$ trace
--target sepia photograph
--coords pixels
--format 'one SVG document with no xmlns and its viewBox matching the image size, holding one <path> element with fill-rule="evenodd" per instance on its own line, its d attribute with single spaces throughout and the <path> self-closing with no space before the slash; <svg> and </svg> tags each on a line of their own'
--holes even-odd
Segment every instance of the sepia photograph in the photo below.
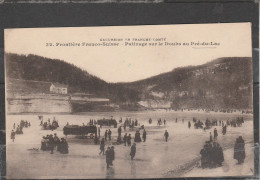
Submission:
<svg viewBox="0 0 260 180">
<path fill-rule="evenodd" d="M 45 28 L 23 28 L 5 29 L 4 36 L 6 143 L 6 179 L 129 179 L 152 178 L 254 176 L 254 141 L 253 96 L 252 48 L 251 22 L 239 23 L 154 25 L 128 26 L 65 27 Z"/>
</svg>

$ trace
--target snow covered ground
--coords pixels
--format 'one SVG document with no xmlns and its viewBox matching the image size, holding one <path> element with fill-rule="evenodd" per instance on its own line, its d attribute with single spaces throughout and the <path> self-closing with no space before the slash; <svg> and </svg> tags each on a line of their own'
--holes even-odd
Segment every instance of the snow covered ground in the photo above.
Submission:
<svg viewBox="0 0 260 180">
<path fill-rule="evenodd" d="M 43 115 L 45 122 L 49 118 L 55 117 L 59 122 L 60 127 L 56 130 L 52 131 L 48 130 L 41 130 L 40 122 L 37 115 L 7 115 L 7 177 L 10 178 L 75 178 L 148 178 L 171 177 L 215 176 L 252 175 L 254 170 L 253 149 L 253 116 L 249 114 L 244 115 L 236 113 L 234 114 L 183 112 L 176 112 L 155 111 L 151 112 L 119 112 L 89 113 L 73 115 Z M 61 154 L 56 151 L 52 154 L 49 152 L 38 150 L 33 150 L 33 148 L 40 148 L 41 137 L 45 135 L 57 133 L 58 137 L 64 137 L 62 129 L 66 123 L 82 125 L 82 123 L 88 124 L 90 118 L 95 119 L 106 117 L 112 116 L 116 119 L 128 117 L 139 120 L 140 125 L 144 125 L 147 132 L 147 142 L 137 143 L 137 151 L 134 161 L 130 160 L 130 148 L 123 145 L 114 145 L 115 149 L 115 159 L 113 167 L 106 169 L 105 156 L 99 154 L 99 145 L 87 143 L 88 139 L 80 139 L 74 136 L 67 136 L 67 140 L 69 145 L 69 154 Z M 193 117 L 205 121 L 206 118 L 212 119 L 225 120 L 243 116 L 246 122 L 239 128 L 228 127 L 226 136 L 221 135 L 221 126 L 216 126 L 219 133 L 218 141 L 224 150 L 224 156 L 225 160 L 222 167 L 214 169 L 201 169 L 199 166 L 200 150 L 203 146 L 205 141 L 209 139 L 209 132 L 213 132 L 213 128 L 205 132 L 200 129 L 188 128 L 188 121 L 192 121 Z M 247 143 L 246 148 L 246 155 L 245 163 L 241 165 L 236 165 L 236 161 L 233 158 L 233 150 L 235 139 L 241 134 Z M 24 135 L 16 135 L 15 143 L 10 140 L 10 134 L 12 129 L 13 123 L 18 123 L 21 119 L 30 121 L 32 126 L 29 128 L 24 128 Z M 168 124 L 157 127 L 157 118 L 166 119 Z M 112 133 L 112 141 L 116 141 L 117 135 L 117 129 L 111 127 Z M 167 129 L 170 135 L 168 143 L 164 141 L 164 132 Z M 127 129 L 126 133 L 131 133 L 132 139 L 136 131 L 130 131 Z M 105 130 L 110 128 L 101 128 L 101 135 L 104 135 Z M 153 123 L 148 125 L 148 120 L 151 116 Z M 112 143 L 108 141 L 106 147 Z M 174 122 L 177 117 L 179 122 Z M 124 130 L 121 135 L 124 135 Z"/>
</svg>

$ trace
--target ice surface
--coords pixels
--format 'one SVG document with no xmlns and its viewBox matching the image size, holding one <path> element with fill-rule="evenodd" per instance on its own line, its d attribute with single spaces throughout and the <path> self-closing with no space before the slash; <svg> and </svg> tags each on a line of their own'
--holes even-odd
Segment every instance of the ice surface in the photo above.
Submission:
<svg viewBox="0 0 260 180">
<path fill-rule="evenodd" d="M 12 115 L 7 115 L 7 178 L 14 178 L 91 178 L 149 178 L 172 177 L 213 176 L 246 175 L 253 175 L 254 166 L 252 145 L 253 143 L 253 116 L 249 114 L 240 114 L 236 113 L 232 114 L 193 112 L 176 112 L 155 111 L 151 112 L 105 112 L 77 114 L 71 115 L 54 114 L 44 115 L 44 120 L 55 117 L 59 122 L 60 127 L 56 130 L 52 131 L 48 130 L 41 130 L 40 122 L 36 114 Z M 99 154 L 99 145 L 89 144 L 86 139 L 80 139 L 70 135 L 66 137 L 69 145 L 69 154 L 61 154 L 55 150 L 53 155 L 49 151 L 33 150 L 33 148 L 40 148 L 41 137 L 45 135 L 57 133 L 58 137 L 64 137 L 62 130 L 66 123 L 82 125 L 82 123 L 86 124 L 91 119 L 107 118 L 113 116 L 117 121 L 121 116 L 124 121 L 125 117 L 138 120 L 140 125 L 144 125 L 147 132 L 147 142 L 137 143 L 137 147 L 136 156 L 132 162 L 130 158 L 130 148 L 123 145 L 114 145 L 115 149 L 115 159 L 113 167 L 106 169 L 105 156 Z M 217 126 L 219 136 L 218 141 L 224 150 L 224 156 L 225 160 L 222 167 L 213 169 L 203 169 L 199 168 L 200 149 L 203 147 L 205 141 L 209 139 L 209 132 L 213 132 L 213 128 L 205 132 L 201 129 L 194 129 L 192 124 L 191 129 L 188 129 L 188 121 L 192 121 L 193 116 L 204 121 L 207 119 L 230 120 L 239 116 L 243 116 L 246 122 L 240 127 L 235 128 L 229 126 L 227 129 L 227 134 L 223 136 L 221 132 L 221 126 Z M 235 139 L 241 134 L 246 143 L 246 157 L 244 165 L 236 165 L 236 161 L 233 158 L 233 150 Z M 10 136 L 14 121 L 17 124 L 21 119 L 30 121 L 32 127 L 23 129 L 24 134 L 16 136 L 15 142 L 11 141 Z M 157 118 L 166 119 L 168 124 L 157 127 Z M 113 142 L 117 137 L 117 129 L 111 126 Z M 165 142 L 163 134 L 166 129 L 169 131 L 169 141 Z M 131 133 L 133 143 L 133 140 L 135 131 L 130 132 L 127 128 L 127 133 Z M 103 127 L 100 134 L 103 136 L 105 131 L 107 128 Z M 150 125 L 148 120 L 151 116 L 154 122 Z M 112 143 L 106 142 L 106 147 Z M 125 133 L 122 127 L 122 136 Z M 178 122 L 174 122 L 177 116 Z M 181 119 L 185 119 L 183 124 Z"/>
</svg>

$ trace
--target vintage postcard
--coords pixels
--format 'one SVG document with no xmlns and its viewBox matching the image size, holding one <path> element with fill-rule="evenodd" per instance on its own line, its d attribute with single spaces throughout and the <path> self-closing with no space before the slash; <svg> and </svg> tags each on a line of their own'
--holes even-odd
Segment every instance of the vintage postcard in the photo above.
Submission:
<svg viewBox="0 0 260 180">
<path fill-rule="evenodd" d="M 6 130 L 7 160 L 7 179 L 90 179 L 119 178 L 128 179 L 186 177 L 247 176 L 254 175 L 253 101 L 251 23 L 220 23 L 213 24 L 163 25 L 92 27 L 40 28 L 5 29 Z"/>
</svg>

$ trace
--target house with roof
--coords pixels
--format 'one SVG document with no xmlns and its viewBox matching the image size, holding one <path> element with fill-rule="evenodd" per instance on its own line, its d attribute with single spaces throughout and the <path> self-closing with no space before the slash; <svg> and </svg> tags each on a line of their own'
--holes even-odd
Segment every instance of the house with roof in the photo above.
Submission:
<svg viewBox="0 0 260 180">
<path fill-rule="evenodd" d="M 51 93 L 63 94 L 67 94 L 68 92 L 68 86 L 63 84 L 55 83 L 51 83 L 50 90 Z"/>
</svg>

